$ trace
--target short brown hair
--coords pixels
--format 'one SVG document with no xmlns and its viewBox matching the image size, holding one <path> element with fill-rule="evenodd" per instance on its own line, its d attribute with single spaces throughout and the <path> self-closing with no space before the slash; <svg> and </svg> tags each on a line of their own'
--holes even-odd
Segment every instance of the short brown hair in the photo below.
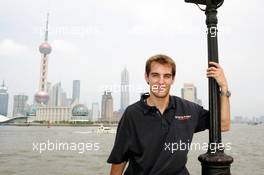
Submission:
<svg viewBox="0 0 264 175">
<path fill-rule="evenodd" d="M 176 72 L 176 65 L 173 59 L 166 55 L 160 54 L 157 55 L 151 56 L 147 61 L 145 67 L 145 73 L 146 73 L 148 77 L 151 70 L 151 64 L 154 62 L 156 62 L 163 65 L 167 64 L 171 66 L 172 68 L 172 75 L 174 79 Z"/>
</svg>

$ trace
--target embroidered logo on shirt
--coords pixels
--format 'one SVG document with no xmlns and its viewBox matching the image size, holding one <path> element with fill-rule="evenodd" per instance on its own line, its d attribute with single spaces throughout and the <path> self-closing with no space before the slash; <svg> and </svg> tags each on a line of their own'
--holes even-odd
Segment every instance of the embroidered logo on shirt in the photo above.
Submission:
<svg viewBox="0 0 264 175">
<path fill-rule="evenodd" d="M 182 121 L 185 121 L 189 119 L 190 117 L 191 119 L 191 115 L 185 115 L 183 116 L 175 116 L 175 119 Z"/>
</svg>

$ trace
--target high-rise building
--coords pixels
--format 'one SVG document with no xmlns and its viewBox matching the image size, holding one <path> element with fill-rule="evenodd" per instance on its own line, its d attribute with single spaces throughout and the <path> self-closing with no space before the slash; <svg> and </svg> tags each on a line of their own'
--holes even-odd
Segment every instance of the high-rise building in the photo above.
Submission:
<svg viewBox="0 0 264 175">
<path fill-rule="evenodd" d="M 5 85 L 4 80 L 2 84 L 0 87 L 0 115 L 2 115 L 7 116 L 8 112 L 8 104 L 9 96 L 7 87 Z"/>
<path fill-rule="evenodd" d="M 111 93 L 112 92 L 109 92 L 105 91 L 102 97 L 101 113 L 101 121 L 108 121 L 112 122 L 111 121 L 113 117 L 113 99 Z"/>
<path fill-rule="evenodd" d="M 48 106 L 53 107 L 64 106 L 64 107 L 68 106 L 67 96 L 66 91 L 65 93 L 62 87 L 61 88 L 61 83 L 59 83 L 61 82 L 57 83 L 53 86 L 52 87 L 49 93 L 50 93 L 50 99 L 48 105 Z"/>
<path fill-rule="evenodd" d="M 102 96 L 101 107 L 101 121 L 106 120 L 106 110 L 105 112 L 106 104 L 106 92 L 107 94 L 106 90 Z"/>
<path fill-rule="evenodd" d="M 79 103 L 80 95 L 80 80 L 73 80 L 73 84 L 72 95 L 72 101 L 76 103 Z"/>
<path fill-rule="evenodd" d="M 192 102 L 196 103 L 200 105 L 203 105 L 200 103 L 202 103 L 200 99 L 197 98 L 197 88 L 193 85 L 195 84 L 189 83 L 184 83 L 184 87 L 181 90 L 181 96 L 182 98 Z"/>
<path fill-rule="evenodd" d="M 13 117 L 20 116 L 26 116 L 28 107 L 27 103 L 28 97 L 29 96 L 23 95 L 14 95 L 13 113 Z"/>
<path fill-rule="evenodd" d="M 35 95 L 35 101 L 40 104 L 47 104 L 47 103 L 49 99 L 49 95 L 47 89 L 47 84 L 48 66 L 48 56 L 51 52 L 52 49 L 49 43 L 48 42 L 48 19 L 49 15 L 48 13 L 47 17 L 45 35 L 44 42 L 39 46 L 39 50 L 41 54 L 42 59 L 41 57 L 40 72 L 39 89 L 39 90 Z"/>
<path fill-rule="evenodd" d="M 121 95 L 120 110 L 121 112 L 125 112 L 124 111 L 129 104 L 129 73 L 127 69 L 125 67 L 124 69 L 121 73 Z"/>
<path fill-rule="evenodd" d="M 68 103 L 67 94 L 64 90 L 62 93 L 62 97 L 61 100 L 62 106 L 68 106 Z"/>
<path fill-rule="evenodd" d="M 67 105 L 65 105 L 69 107 L 72 106 L 72 98 L 67 98 L 66 100 L 67 104 L 66 102 Z"/>
<path fill-rule="evenodd" d="M 99 117 L 100 117 L 99 104 L 97 103 L 92 103 L 92 121 L 98 121 Z"/>
<path fill-rule="evenodd" d="M 189 101 L 194 102 L 196 101 L 197 97 L 197 93 L 196 88 L 193 84 L 189 83 L 184 83 L 184 87 L 181 89 L 181 93 L 182 97 L 183 98 Z"/>
</svg>

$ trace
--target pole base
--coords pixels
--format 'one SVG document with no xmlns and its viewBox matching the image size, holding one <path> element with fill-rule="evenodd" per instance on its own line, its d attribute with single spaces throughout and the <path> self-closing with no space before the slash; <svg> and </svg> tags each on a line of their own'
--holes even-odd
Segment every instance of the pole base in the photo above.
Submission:
<svg viewBox="0 0 264 175">
<path fill-rule="evenodd" d="M 231 163 L 233 162 L 233 158 L 230 156 L 229 156 L 222 152 L 218 152 L 216 153 L 206 153 L 199 156 L 198 159 L 201 163 L 202 167 L 202 175 L 231 175 L 230 168 Z"/>
</svg>

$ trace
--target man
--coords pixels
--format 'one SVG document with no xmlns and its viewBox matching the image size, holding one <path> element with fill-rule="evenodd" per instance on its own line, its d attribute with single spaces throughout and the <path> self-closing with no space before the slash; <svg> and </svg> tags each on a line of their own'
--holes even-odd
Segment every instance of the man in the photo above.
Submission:
<svg viewBox="0 0 264 175">
<path fill-rule="evenodd" d="M 125 111 L 122 118 L 119 123 L 114 146 L 107 163 L 112 163 L 110 175 L 122 175 L 127 162 L 129 163 L 124 175 L 189 175 L 188 171 L 185 166 L 187 159 L 188 149 L 179 149 L 179 145 L 183 143 L 190 145 L 193 135 L 193 133 L 205 130 L 209 128 L 209 112 L 198 105 L 178 97 L 169 95 L 170 89 L 175 80 L 176 68 L 175 62 L 169 57 L 165 55 L 154 55 L 146 62 L 145 73 L 145 79 L 150 87 L 150 92 L 142 95 L 141 100 L 129 106 Z M 228 131 L 230 127 L 230 113 L 228 85 L 223 70 L 218 63 L 210 62 L 211 67 L 207 69 L 207 77 L 214 78 L 217 82 L 221 90 L 221 131 Z"/>
</svg>

